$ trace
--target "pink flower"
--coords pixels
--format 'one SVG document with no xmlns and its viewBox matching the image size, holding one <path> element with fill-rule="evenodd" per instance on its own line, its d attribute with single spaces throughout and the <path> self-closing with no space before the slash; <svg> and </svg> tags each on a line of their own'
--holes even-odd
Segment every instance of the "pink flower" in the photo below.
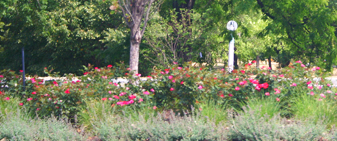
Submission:
<svg viewBox="0 0 337 141">
<path fill-rule="evenodd" d="M 70 94 L 70 92 L 69 87 L 65 92 L 66 94 Z"/>
<path fill-rule="evenodd" d="M 200 85 L 199 84 L 198 89 L 202 89 L 204 87 Z"/>
<path fill-rule="evenodd" d="M 171 75 L 167 77 L 169 78 L 167 79 L 172 79 L 174 77 Z"/>
<path fill-rule="evenodd" d="M 295 83 L 293 83 L 289 86 L 294 86 L 294 87 L 298 85 Z"/>
<path fill-rule="evenodd" d="M 41 108 L 37 108 L 36 111 L 39 111 L 40 109 Z"/>
<path fill-rule="evenodd" d="M 130 95 L 128 98 L 131 100 L 135 99 L 137 97 L 134 95 Z"/>
<path fill-rule="evenodd" d="M 284 77 L 284 75 L 282 74 L 280 75 L 278 76 L 280 77 Z"/>
<path fill-rule="evenodd" d="M 116 95 L 112 96 L 116 99 L 119 99 L 119 96 Z"/>
<path fill-rule="evenodd" d="M 31 93 L 34 95 L 37 93 L 35 91 Z"/>
<path fill-rule="evenodd" d="M 127 105 L 127 101 L 120 101 L 116 103 L 118 104 L 116 105 L 124 106 L 122 105 Z"/>
<path fill-rule="evenodd" d="M 326 97 L 323 93 L 319 95 L 322 96 L 320 97 L 326 98 Z"/>
<path fill-rule="evenodd" d="M 113 84 L 116 86 L 118 86 L 118 84 L 116 83 Z"/>
<path fill-rule="evenodd" d="M 303 63 L 299 60 L 295 62 L 297 63 L 301 63 L 301 64 Z"/>
<path fill-rule="evenodd" d="M 5 100 L 10 100 L 10 98 L 8 97 L 6 97 Z"/>
<path fill-rule="evenodd" d="M 53 99 L 49 98 L 47 99 L 50 101 Z"/>
<path fill-rule="evenodd" d="M 305 65 L 303 64 L 301 64 L 301 67 L 305 67 Z"/>
<path fill-rule="evenodd" d="M 256 60 L 253 60 L 252 63 L 256 63 Z"/>
<path fill-rule="evenodd" d="M 228 94 L 229 97 L 233 97 L 233 94 Z"/>
<path fill-rule="evenodd" d="M 315 66 L 313 69 L 312 67 L 312 71 L 315 71 L 316 70 Z"/>
<path fill-rule="evenodd" d="M 265 67 L 266 66 L 262 66 L 261 69 L 264 69 Z"/>
<path fill-rule="evenodd" d="M 178 67 L 179 70 L 183 68 L 182 67 Z"/>
<path fill-rule="evenodd" d="M 249 63 L 248 62 L 248 66 L 251 66 L 253 64 Z"/>
<path fill-rule="evenodd" d="M 258 85 L 254 88 L 259 91 L 262 89 L 258 86 Z"/>
<path fill-rule="evenodd" d="M 131 88 L 127 87 L 126 86 L 126 90 L 129 90 Z"/>
<path fill-rule="evenodd" d="M 80 80 L 75 81 L 78 83 L 82 81 Z"/>
<path fill-rule="evenodd" d="M 225 97 L 224 94 L 221 94 L 220 97 L 223 98 Z"/>
<path fill-rule="evenodd" d="M 235 78 L 235 80 L 239 80 L 239 78 Z"/>
<path fill-rule="evenodd" d="M 32 83 L 36 83 L 36 82 L 35 78 L 31 78 Z"/>
<path fill-rule="evenodd" d="M 51 96 L 48 94 L 44 94 L 45 97 Z"/>
<path fill-rule="evenodd" d="M 5 76 L 1 75 L 0 74 L 0 78 L 3 78 Z"/>
<path fill-rule="evenodd" d="M 156 107 L 155 105 L 153 108 L 154 110 L 158 108 Z"/>
<path fill-rule="evenodd" d="M 141 97 L 138 102 L 139 102 L 139 103 L 143 101 L 143 99 Z"/>
<path fill-rule="evenodd" d="M 184 81 L 181 81 L 180 84 L 183 85 L 184 83 Z"/>
<path fill-rule="evenodd" d="M 177 81 L 173 80 L 172 79 L 172 83 L 175 83 Z"/>
<path fill-rule="evenodd" d="M 319 100 L 318 98 L 318 101 L 322 101 L 321 97 Z"/>
<path fill-rule="evenodd" d="M 143 94 L 148 95 L 150 94 L 149 91 L 144 91 Z"/>
<path fill-rule="evenodd" d="M 150 79 L 153 77 L 151 76 L 146 76 Z"/>
<path fill-rule="evenodd" d="M 112 94 L 112 91 L 108 91 L 109 94 Z"/>
<path fill-rule="evenodd" d="M 243 75 L 245 72 L 245 70 L 240 70 Z"/>
<path fill-rule="evenodd" d="M 268 92 L 266 92 L 265 95 L 268 96 L 271 94 Z"/>
<path fill-rule="evenodd" d="M 322 86 L 317 86 L 318 89 L 322 89 Z"/>
<path fill-rule="evenodd" d="M 104 101 L 108 99 L 105 97 L 101 99 L 103 100 L 101 101 Z"/>
<path fill-rule="evenodd" d="M 313 88 L 313 86 L 308 86 L 308 88 L 312 90 Z"/>
<path fill-rule="evenodd" d="M 327 90 L 327 93 L 332 93 L 332 91 L 331 90 Z"/>
<path fill-rule="evenodd" d="M 276 101 L 279 102 L 281 100 L 278 98 L 276 98 Z"/>
<path fill-rule="evenodd" d="M 334 94 L 337 96 L 337 93 Z"/>
<path fill-rule="evenodd" d="M 313 97 L 314 94 L 313 90 L 312 92 L 311 90 L 310 95 L 312 95 Z"/>
<path fill-rule="evenodd" d="M 110 68 L 112 67 L 112 66 L 111 64 L 106 67 Z"/>
<path fill-rule="evenodd" d="M 320 67 L 316 67 L 316 70 L 320 70 Z"/>
<path fill-rule="evenodd" d="M 19 103 L 20 106 L 23 106 L 23 103 Z"/>
<path fill-rule="evenodd" d="M 251 79 L 250 82 L 254 84 L 259 84 L 259 81 L 257 80 Z"/>
<path fill-rule="evenodd" d="M 326 85 L 329 87 L 332 85 L 328 84 Z"/>
<path fill-rule="evenodd" d="M 278 76 L 275 75 L 273 75 L 271 76 L 276 78 Z"/>
<path fill-rule="evenodd" d="M 55 81 L 53 81 L 53 84 L 56 86 L 58 86 L 58 83 Z"/>
<path fill-rule="evenodd" d="M 267 75 L 267 73 L 263 72 L 264 75 Z"/>
<path fill-rule="evenodd" d="M 308 81 L 307 84 L 308 85 L 312 83 L 312 81 Z"/>
<path fill-rule="evenodd" d="M 28 98 L 27 101 L 29 101 L 33 100 L 33 98 Z"/>
<path fill-rule="evenodd" d="M 134 103 L 134 100 L 131 100 L 127 102 L 127 104 L 131 104 Z"/>
<path fill-rule="evenodd" d="M 238 91 L 241 89 L 239 87 L 235 87 L 235 90 Z"/>
<path fill-rule="evenodd" d="M 179 63 L 175 62 L 173 62 L 174 65 L 175 63 L 175 65 Z"/>
<path fill-rule="evenodd" d="M 136 76 L 141 77 L 141 74 L 136 74 Z"/>
<path fill-rule="evenodd" d="M 151 92 L 155 92 L 155 91 L 152 87 L 150 90 Z"/>
<path fill-rule="evenodd" d="M 266 68 L 269 70 L 271 70 L 271 67 Z"/>
<path fill-rule="evenodd" d="M 215 80 L 217 80 L 217 77 L 212 78 Z"/>
<path fill-rule="evenodd" d="M 165 74 L 165 72 L 161 71 L 161 74 Z"/>
<path fill-rule="evenodd" d="M 248 82 L 246 81 L 242 81 L 238 83 L 240 85 L 244 85 Z"/>
<path fill-rule="evenodd" d="M 110 101 L 114 99 L 110 97 L 109 99 Z"/>
<path fill-rule="evenodd" d="M 126 92 L 122 92 L 118 95 L 121 96 L 122 96 L 126 94 Z"/>
<path fill-rule="evenodd" d="M 224 71 L 226 69 L 222 68 L 221 71 Z"/>
<path fill-rule="evenodd" d="M 275 93 L 273 94 L 279 94 L 281 91 L 279 89 L 275 88 L 274 87 Z"/>
<path fill-rule="evenodd" d="M 104 79 L 107 79 L 107 76 L 100 76 Z"/>
<path fill-rule="evenodd" d="M 174 91 L 175 89 L 174 88 L 170 88 L 170 91 Z"/>
</svg>

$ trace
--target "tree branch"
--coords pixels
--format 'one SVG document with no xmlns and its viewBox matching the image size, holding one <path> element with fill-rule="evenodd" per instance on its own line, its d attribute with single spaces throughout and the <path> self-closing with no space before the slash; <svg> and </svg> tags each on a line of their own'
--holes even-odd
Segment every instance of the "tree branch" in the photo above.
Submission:
<svg viewBox="0 0 337 141">
<path fill-rule="evenodd" d="M 134 19 L 130 11 L 129 12 L 129 8 L 127 6 L 126 2 L 123 0 L 118 0 L 119 2 L 120 7 L 123 13 L 123 15 L 124 19 L 129 27 L 133 27 L 131 26 L 135 23 L 133 23 Z M 128 14 L 131 18 L 131 19 L 130 23 L 126 15 Z"/>
<path fill-rule="evenodd" d="M 141 32 L 141 35 L 143 35 L 146 27 L 147 25 L 148 20 L 151 7 L 152 4 L 154 0 L 148 0 L 148 7 L 145 18 L 144 19 L 144 24 L 143 28 Z"/>
<path fill-rule="evenodd" d="M 265 7 L 261 0 L 257 0 L 258 5 L 261 7 L 261 11 L 265 14 L 272 19 L 275 19 L 275 17 L 273 16 L 265 10 Z"/>
</svg>

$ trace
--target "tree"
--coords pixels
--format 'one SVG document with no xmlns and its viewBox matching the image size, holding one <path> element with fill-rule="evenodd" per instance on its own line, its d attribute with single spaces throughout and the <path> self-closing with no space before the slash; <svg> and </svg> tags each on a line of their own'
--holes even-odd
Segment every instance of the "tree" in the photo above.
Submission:
<svg viewBox="0 0 337 141">
<path fill-rule="evenodd" d="M 123 12 L 123 16 L 126 23 L 131 30 L 130 35 L 130 59 L 129 63 L 131 71 L 132 71 L 136 74 L 138 73 L 139 57 L 139 48 L 141 41 L 143 35 L 147 25 L 147 23 L 149 20 L 150 14 L 153 13 L 158 10 L 159 7 L 161 3 L 161 1 L 149 0 L 119 0 L 119 4 L 121 9 Z M 141 24 L 143 24 L 142 30 L 141 28 Z M 150 7 L 154 4 L 153 8 Z"/>
</svg>

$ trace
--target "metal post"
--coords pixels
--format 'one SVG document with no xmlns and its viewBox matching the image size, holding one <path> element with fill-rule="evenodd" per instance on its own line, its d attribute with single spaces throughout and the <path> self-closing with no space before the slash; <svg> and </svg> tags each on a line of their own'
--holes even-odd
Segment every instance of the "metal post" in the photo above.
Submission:
<svg viewBox="0 0 337 141">
<path fill-rule="evenodd" d="M 24 54 L 24 47 L 22 47 L 22 65 L 23 75 L 22 73 L 23 77 L 23 90 L 25 90 L 25 67 Z"/>
</svg>

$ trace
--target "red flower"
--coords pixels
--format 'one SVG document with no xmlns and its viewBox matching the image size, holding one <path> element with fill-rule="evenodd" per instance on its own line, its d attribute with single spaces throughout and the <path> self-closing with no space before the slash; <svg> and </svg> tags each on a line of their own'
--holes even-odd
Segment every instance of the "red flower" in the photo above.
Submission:
<svg viewBox="0 0 337 141">
<path fill-rule="evenodd" d="M 41 108 L 37 108 L 36 111 L 39 111 L 40 109 Z"/>
<path fill-rule="evenodd" d="M 6 97 L 5 100 L 10 100 L 10 98 L 8 97 Z"/>
<path fill-rule="evenodd" d="M 190 75 L 188 74 L 186 74 L 186 77 L 190 77 Z"/>
<path fill-rule="evenodd" d="M 183 85 L 184 83 L 184 81 L 181 81 L 180 84 Z"/>
<path fill-rule="evenodd" d="M 220 97 L 223 98 L 225 97 L 224 94 L 221 94 Z"/>
<path fill-rule="evenodd" d="M 28 98 L 27 101 L 29 101 L 33 100 L 33 98 Z"/>
<path fill-rule="evenodd" d="M 174 91 L 174 88 L 170 88 L 170 91 Z"/>
<path fill-rule="evenodd" d="M 20 70 L 20 73 L 23 73 L 23 70 Z"/>
<path fill-rule="evenodd" d="M 116 99 L 119 99 L 119 96 L 116 95 L 112 96 Z"/>
<path fill-rule="evenodd" d="M 70 92 L 69 87 L 65 92 L 66 94 L 70 94 Z"/>
<path fill-rule="evenodd" d="M 23 106 L 23 103 L 19 103 L 20 106 Z"/>
<path fill-rule="evenodd" d="M 141 74 L 136 74 L 136 76 L 141 77 Z"/>
<path fill-rule="evenodd" d="M 312 81 L 308 81 L 310 82 L 307 82 L 307 85 L 311 84 Z"/>
<path fill-rule="evenodd" d="M 0 91 L 0 95 L 3 95 L 3 93 L 4 92 Z"/>
<path fill-rule="evenodd" d="M 248 62 L 248 66 L 251 66 L 253 64 L 249 63 Z"/>
<path fill-rule="evenodd" d="M 125 75 L 128 75 L 128 73 L 125 73 Z"/>
<path fill-rule="evenodd" d="M 244 74 L 245 72 L 245 70 L 241 70 L 241 73 Z"/>
<path fill-rule="evenodd" d="M 106 66 L 109 68 L 110 68 L 113 66 L 111 65 Z"/>
<path fill-rule="evenodd" d="M 229 97 L 233 97 L 233 94 L 228 94 Z"/>
<path fill-rule="evenodd" d="M 217 77 L 214 77 L 214 80 L 217 80 Z"/>
<path fill-rule="evenodd" d="M 281 100 L 279 98 L 275 98 L 277 99 L 275 100 L 279 102 Z"/>
<path fill-rule="evenodd" d="M 137 97 L 134 95 L 130 95 L 129 98 L 131 100 L 135 99 Z"/>
<path fill-rule="evenodd" d="M 85 75 L 86 75 L 89 73 L 87 72 L 82 73 Z"/>
<path fill-rule="evenodd" d="M 97 67 L 94 68 L 95 70 L 100 68 Z"/>
<path fill-rule="evenodd" d="M 102 98 L 102 102 L 103 101 L 107 100 L 106 96 L 105 98 Z"/>
<path fill-rule="evenodd" d="M 259 84 L 257 85 L 261 88 L 267 89 L 269 86 L 269 84 L 268 83 L 262 83 L 264 84 Z"/>
<path fill-rule="evenodd" d="M 37 93 L 35 91 L 31 93 L 34 95 Z"/>
<path fill-rule="evenodd" d="M 203 68 L 200 68 L 200 72 L 202 69 Z"/>
<path fill-rule="evenodd" d="M 252 63 L 256 63 L 255 59 L 254 61 L 253 59 Z"/>
</svg>

